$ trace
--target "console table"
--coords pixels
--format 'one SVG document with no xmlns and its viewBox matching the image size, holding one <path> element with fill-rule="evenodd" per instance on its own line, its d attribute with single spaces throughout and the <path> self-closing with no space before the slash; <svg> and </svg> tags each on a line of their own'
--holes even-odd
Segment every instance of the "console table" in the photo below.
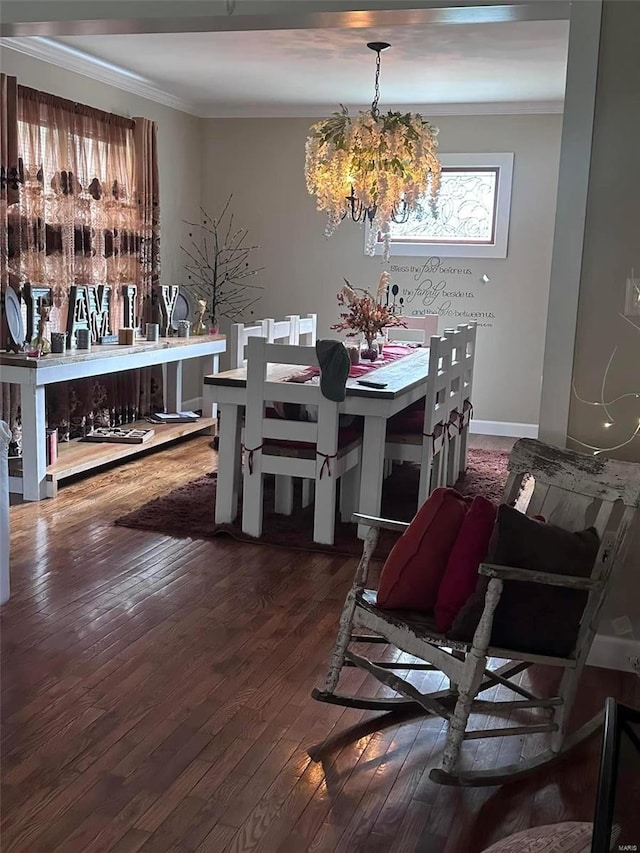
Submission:
<svg viewBox="0 0 640 853">
<path fill-rule="evenodd" d="M 216 413 L 215 406 L 209 404 L 197 423 L 154 425 L 155 433 L 150 441 L 135 445 L 110 443 L 98 444 L 74 440 L 58 445 L 58 461 L 47 468 L 45 462 L 46 421 L 45 416 L 45 388 L 48 384 L 163 364 L 166 386 L 166 411 L 179 411 L 182 407 L 182 365 L 187 359 L 202 359 L 202 376 L 218 371 L 219 355 L 227 349 L 224 335 L 209 335 L 189 338 L 163 338 L 155 342 L 140 341 L 130 346 L 111 345 L 93 346 L 90 351 L 73 350 L 65 354 L 51 354 L 37 358 L 22 354 L 0 353 L 0 372 L 2 381 L 20 385 L 23 439 L 22 477 L 10 477 L 10 491 L 22 493 L 24 500 L 35 501 L 56 495 L 58 480 L 146 450 L 196 431 L 201 431 L 213 426 Z M 129 425 L 148 429 L 148 421 L 139 421 Z"/>
</svg>

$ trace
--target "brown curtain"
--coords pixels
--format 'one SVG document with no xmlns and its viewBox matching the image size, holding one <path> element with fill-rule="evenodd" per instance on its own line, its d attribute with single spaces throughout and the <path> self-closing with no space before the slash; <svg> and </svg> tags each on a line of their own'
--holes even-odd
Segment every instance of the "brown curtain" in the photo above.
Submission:
<svg viewBox="0 0 640 853">
<path fill-rule="evenodd" d="M 143 151 L 136 142 L 139 135 L 135 121 L 18 85 L 17 106 L 17 143 L 22 165 L 22 179 L 14 226 L 8 238 L 7 253 L 9 270 L 21 284 L 51 287 L 50 331 L 66 330 L 70 288 L 75 285 L 109 285 L 111 327 L 114 332 L 123 325 L 122 285 L 136 283 L 139 287 L 139 301 L 148 316 L 152 281 L 148 246 L 154 233 L 143 199 L 148 195 L 140 180 L 140 170 L 149 170 L 156 176 L 154 197 L 157 209 L 157 164 L 140 163 L 140 156 L 156 156 L 154 125 L 146 133 L 155 143 Z M 50 386 L 47 391 L 47 414 L 49 426 L 58 428 L 61 439 L 82 435 L 95 425 L 119 425 L 162 407 L 162 384 L 157 371 L 143 370 Z"/>
<path fill-rule="evenodd" d="M 9 267 L 9 232 L 13 230 L 22 172 L 18 154 L 17 95 L 17 79 L 0 73 L 0 286 L 3 298 L 2 303 L 4 307 L 4 293 L 9 286 L 13 286 L 19 292 L 19 280 L 11 275 Z M 19 386 L 0 383 L 0 418 L 9 424 L 12 434 L 9 450 L 9 456 L 21 455 L 21 432 Z M 0 349 L 7 349 L 7 326 L 3 312 L 0 324 Z"/>
</svg>

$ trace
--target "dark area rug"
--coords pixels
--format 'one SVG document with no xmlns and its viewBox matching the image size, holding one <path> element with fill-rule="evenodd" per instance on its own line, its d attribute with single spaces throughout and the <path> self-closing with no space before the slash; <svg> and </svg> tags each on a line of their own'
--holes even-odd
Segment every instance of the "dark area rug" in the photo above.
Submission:
<svg viewBox="0 0 640 853">
<path fill-rule="evenodd" d="M 214 520 L 214 510 L 216 490 L 216 474 L 212 473 L 194 480 L 116 520 L 117 525 L 153 531 L 178 537 L 209 538 L 219 535 L 227 535 L 242 541 L 289 548 L 357 556 L 361 554 L 361 541 L 357 539 L 356 525 L 336 520 L 335 543 L 332 547 L 312 542 L 313 518 L 313 506 L 302 509 L 297 493 L 294 513 L 290 517 L 274 513 L 274 478 L 266 478 L 263 535 L 259 540 L 245 535 L 240 528 L 240 512 L 236 523 L 217 525 Z M 461 493 L 468 496 L 483 495 L 499 503 L 507 476 L 508 452 L 471 449 L 469 453 L 468 470 L 455 486 Z M 409 522 L 416 511 L 419 470 L 417 465 L 406 464 L 394 467 L 394 473 L 384 482 L 382 508 L 383 517 Z M 385 558 L 397 538 L 396 534 L 385 532 L 380 537 L 376 557 Z"/>
</svg>

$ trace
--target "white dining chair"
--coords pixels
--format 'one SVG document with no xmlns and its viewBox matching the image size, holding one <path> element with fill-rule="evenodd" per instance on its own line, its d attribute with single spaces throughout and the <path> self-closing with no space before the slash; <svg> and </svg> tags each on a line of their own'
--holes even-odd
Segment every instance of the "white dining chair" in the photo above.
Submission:
<svg viewBox="0 0 640 853">
<path fill-rule="evenodd" d="M 229 338 L 230 369 L 237 369 L 246 366 L 246 349 L 248 342 L 251 337 L 268 337 L 268 319 L 256 321 L 252 324 L 236 323 L 231 326 Z"/>
<path fill-rule="evenodd" d="M 298 319 L 298 330 L 299 338 L 298 342 L 300 345 L 311 346 L 315 346 L 317 338 L 317 314 L 312 313 L 310 314 L 300 315 Z"/>
<path fill-rule="evenodd" d="M 422 505 L 432 491 L 444 483 L 446 469 L 447 423 L 449 417 L 450 377 L 452 341 L 444 337 L 432 336 L 429 345 L 428 377 L 424 401 L 408 410 L 401 412 L 389 420 L 385 448 L 385 458 L 397 462 L 412 462 L 421 464 L 418 494 L 418 506 Z"/>
<path fill-rule="evenodd" d="M 324 397 L 318 383 L 302 383 L 267 380 L 267 366 L 275 364 L 319 366 L 315 347 L 269 344 L 263 337 L 249 339 L 247 371 L 247 399 L 243 446 L 244 454 L 242 529 L 247 534 L 259 539 L 263 529 L 264 474 L 287 478 L 297 477 L 313 481 L 315 488 L 313 540 L 319 543 L 332 544 L 334 540 L 337 488 L 340 481 L 340 508 L 342 520 L 349 520 L 354 510 L 359 489 L 359 477 L 362 437 L 355 428 L 339 429 L 339 404 Z M 272 401 L 318 407 L 318 421 L 306 421 L 268 416 L 267 403 Z"/>
<path fill-rule="evenodd" d="M 448 329 L 444 330 L 444 337 L 451 343 L 451 358 L 449 370 L 449 387 L 447 399 L 448 416 L 446 421 L 445 464 L 443 481 L 442 485 L 453 486 L 458 479 L 460 467 L 460 434 L 459 427 L 462 410 L 463 397 L 464 350 L 466 339 L 466 333 L 461 326 L 455 329 Z"/>
<path fill-rule="evenodd" d="M 463 347 L 462 396 L 462 406 L 458 429 L 459 433 L 459 467 L 458 476 L 464 474 L 467 469 L 468 457 L 468 440 L 473 411 L 472 396 L 475 365 L 477 330 L 477 323 L 473 321 L 465 326 L 459 328 L 465 335 Z"/>
<path fill-rule="evenodd" d="M 308 314 L 306 315 L 288 315 L 281 322 L 270 318 L 263 321 L 266 325 L 266 339 L 268 343 L 282 343 L 292 345 L 315 346 L 317 330 L 317 314 Z M 294 490 L 294 478 L 285 476 L 277 476 L 275 483 L 275 511 L 280 514 L 289 515 L 293 512 Z M 302 483 L 302 507 L 308 506 L 313 501 L 313 482 L 305 478 Z"/>
<path fill-rule="evenodd" d="M 423 346 L 429 341 L 431 337 L 438 334 L 438 328 L 439 316 L 430 314 L 421 316 L 402 315 L 401 319 L 406 323 L 406 327 L 398 326 L 385 327 L 385 332 L 388 339 L 399 342 L 418 343 Z"/>
<path fill-rule="evenodd" d="M 246 366 L 246 351 L 248 340 L 252 337 L 263 337 L 270 343 L 280 342 L 295 345 L 315 346 L 316 341 L 317 319 L 317 314 L 288 315 L 282 320 L 267 318 L 256 321 L 250 325 L 241 323 L 232 324 L 229 339 L 230 369 L 240 368 Z"/>
<path fill-rule="evenodd" d="M 229 346 L 231 369 L 244 368 L 247 363 L 247 347 L 250 339 L 256 337 L 264 338 L 268 343 L 283 343 L 293 345 L 315 346 L 317 331 L 317 314 L 296 315 L 288 315 L 282 320 L 267 318 L 248 324 L 237 323 L 231 326 Z M 290 515 L 293 510 L 294 481 L 291 477 L 280 476 L 276 477 L 275 497 L 275 509 L 279 514 Z M 302 484 L 302 506 L 308 506 L 313 499 L 313 484 L 305 479 Z"/>
</svg>

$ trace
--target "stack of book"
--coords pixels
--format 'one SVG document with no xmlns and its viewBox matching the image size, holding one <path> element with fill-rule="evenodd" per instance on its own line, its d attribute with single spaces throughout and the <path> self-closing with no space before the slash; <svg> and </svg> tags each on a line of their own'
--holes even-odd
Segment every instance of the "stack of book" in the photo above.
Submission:
<svg viewBox="0 0 640 853">
<path fill-rule="evenodd" d="M 166 424 L 181 423 L 188 423 L 197 422 L 201 417 L 198 413 L 191 411 L 179 411 L 181 412 L 158 413 L 152 414 L 149 419 L 152 423 L 162 423 Z"/>
</svg>

